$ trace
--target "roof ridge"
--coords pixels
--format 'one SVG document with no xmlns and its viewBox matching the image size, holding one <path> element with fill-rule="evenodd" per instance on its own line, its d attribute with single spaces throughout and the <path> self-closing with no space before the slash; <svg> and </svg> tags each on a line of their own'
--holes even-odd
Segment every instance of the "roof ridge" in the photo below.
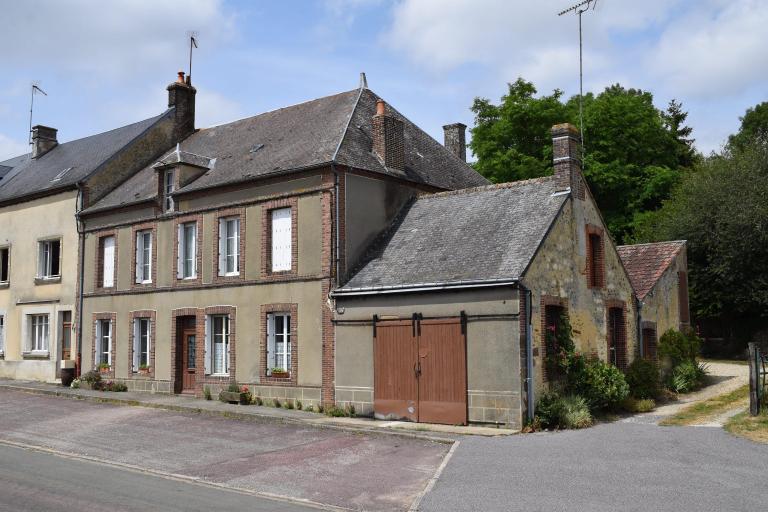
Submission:
<svg viewBox="0 0 768 512">
<path fill-rule="evenodd" d="M 634 244 L 629 244 L 617 245 L 617 248 L 622 248 L 635 247 L 656 245 L 669 244 L 684 244 L 688 242 L 684 238 L 679 240 L 672 240 L 656 242 L 649 242 Z"/>
<path fill-rule="evenodd" d="M 550 175 L 551 176 L 546 176 L 509 182 L 479 186 L 447 191 L 432 193 L 423 193 L 418 196 L 418 200 L 436 197 L 442 197 L 469 194 L 489 190 L 515 188 L 518 186 L 526 185 L 536 183 L 543 183 L 550 180 L 554 177 Z"/>
<path fill-rule="evenodd" d="M 351 109 L 343 130 L 340 137 L 337 145 L 331 158 L 331 162 L 334 163 L 336 162 L 339 152 L 343 144 L 347 134 L 356 110 L 357 110 L 362 95 L 365 88 L 361 86 L 359 89 L 357 97 Z"/>
</svg>

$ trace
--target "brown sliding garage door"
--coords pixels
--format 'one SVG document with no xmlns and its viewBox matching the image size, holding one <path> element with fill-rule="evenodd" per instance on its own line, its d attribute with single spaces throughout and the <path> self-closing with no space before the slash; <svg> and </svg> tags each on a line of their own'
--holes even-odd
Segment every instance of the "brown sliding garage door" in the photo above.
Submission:
<svg viewBox="0 0 768 512">
<path fill-rule="evenodd" d="M 459 317 L 446 319 L 429 319 L 406 321 L 381 321 L 376 324 L 374 344 L 374 408 L 376 417 L 390 419 L 406 419 L 412 421 L 451 424 L 467 424 L 466 339 L 461 321 Z"/>
</svg>

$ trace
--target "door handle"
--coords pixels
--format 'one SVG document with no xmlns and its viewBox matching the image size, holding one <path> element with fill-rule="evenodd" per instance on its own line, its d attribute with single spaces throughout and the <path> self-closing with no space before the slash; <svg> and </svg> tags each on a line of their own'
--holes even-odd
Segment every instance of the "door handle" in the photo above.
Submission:
<svg viewBox="0 0 768 512">
<path fill-rule="evenodd" d="M 415 364 L 414 362 L 414 371 L 415 375 L 417 378 L 420 377 L 421 373 L 421 366 L 420 362 L 416 362 Z"/>
</svg>

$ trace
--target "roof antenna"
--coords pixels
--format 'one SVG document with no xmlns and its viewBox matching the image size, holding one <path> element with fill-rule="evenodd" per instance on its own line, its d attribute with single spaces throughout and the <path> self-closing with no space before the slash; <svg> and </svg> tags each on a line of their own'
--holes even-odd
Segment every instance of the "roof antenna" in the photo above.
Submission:
<svg viewBox="0 0 768 512">
<path fill-rule="evenodd" d="M 583 160 L 584 148 L 584 142 L 583 105 L 583 89 L 582 40 L 582 14 L 591 8 L 594 10 L 598 0 L 584 0 L 577 4 L 572 6 L 558 14 L 559 17 L 570 12 L 574 12 L 578 15 L 579 21 L 579 77 L 580 81 L 579 98 L 579 112 L 580 128 L 582 148 L 582 158 Z"/>
<path fill-rule="evenodd" d="M 368 85 L 366 76 L 365 72 L 361 72 L 360 75 L 360 79 L 359 88 L 362 89 L 368 89 Z"/>
<path fill-rule="evenodd" d="M 35 93 L 39 92 L 46 96 L 48 94 L 40 88 L 38 80 L 31 83 L 31 101 L 30 106 L 29 129 L 29 143 L 31 146 L 32 142 L 32 120 Z"/>
<path fill-rule="evenodd" d="M 193 48 L 198 48 L 197 39 L 198 35 L 199 35 L 197 31 L 188 31 L 187 34 L 189 37 L 190 46 L 189 49 L 189 67 L 186 81 L 188 85 L 191 85 L 192 68 L 192 64 Z"/>
</svg>

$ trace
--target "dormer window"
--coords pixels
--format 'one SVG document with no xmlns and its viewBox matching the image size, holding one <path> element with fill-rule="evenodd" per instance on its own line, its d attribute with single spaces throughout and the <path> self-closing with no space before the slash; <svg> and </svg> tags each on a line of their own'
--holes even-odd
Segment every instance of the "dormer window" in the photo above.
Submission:
<svg viewBox="0 0 768 512">
<path fill-rule="evenodd" d="M 170 212 L 174 210 L 174 200 L 172 194 L 175 190 L 175 174 L 174 170 L 167 170 L 164 175 L 163 194 L 163 206 L 165 212 Z"/>
</svg>

